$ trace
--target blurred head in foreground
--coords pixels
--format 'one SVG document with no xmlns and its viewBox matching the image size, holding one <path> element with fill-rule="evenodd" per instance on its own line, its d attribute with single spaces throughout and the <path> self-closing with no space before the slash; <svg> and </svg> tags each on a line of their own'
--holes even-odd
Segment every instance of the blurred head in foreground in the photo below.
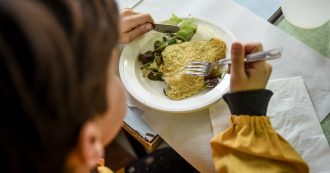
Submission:
<svg viewBox="0 0 330 173">
<path fill-rule="evenodd" d="M 26 172 L 44 173 L 79 172 L 87 172 L 95 166 L 103 153 L 103 146 L 112 140 L 120 128 L 125 110 L 125 95 L 119 80 L 115 75 L 118 58 L 116 45 L 118 40 L 118 12 L 116 4 L 110 0 L 39 0 L 10 0 L 0 0 L 0 96 L 1 100 L 0 143 L 1 172 L 15 173 Z"/>
</svg>

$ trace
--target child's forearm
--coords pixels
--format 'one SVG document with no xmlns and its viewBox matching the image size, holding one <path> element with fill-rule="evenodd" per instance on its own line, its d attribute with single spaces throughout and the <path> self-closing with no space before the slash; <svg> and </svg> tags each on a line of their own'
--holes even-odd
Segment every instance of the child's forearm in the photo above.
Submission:
<svg viewBox="0 0 330 173">
<path fill-rule="evenodd" d="M 286 140 L 276 133 L 272 127 L 269 119 L 266 115 L 267 108 L 272 92 L 268 90 L 254 90 L 234 93 L 225 95 L 224 98 L 232 112 L 231 123 L 229 128 L 223 132 L 217 135 L 211 140 L 211 144 L 213 152 L 213 157 L 216 169 L 219 172 L 303 172 L 308 172 L 308 167 L 304 160 L 297 153 L 291 145 L 286 142 Z"/>
</svg>

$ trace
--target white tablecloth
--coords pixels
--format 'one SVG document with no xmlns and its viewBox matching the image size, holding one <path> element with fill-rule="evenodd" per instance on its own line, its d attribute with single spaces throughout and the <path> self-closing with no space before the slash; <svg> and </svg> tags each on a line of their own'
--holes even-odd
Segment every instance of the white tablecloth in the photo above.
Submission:
<svg viewBox="0 0 330 173">
<path fill-rule="evenodd" d="M 137 11 L 148 12 L 154 17 L 155 21 L 161 21 L 169 18 L 171 14 L 175 13 L 179 16 L 186 16 L 190 15 L 213 22 L 222 26 L 226 26 L 236 37 L 239 40 L 244 42 L 259 41 L 263 43 L 265 49 L 275 48 L 280 46 L 284 47 L 283 55 L 281 59 L 271 62 L 273 66 L 273 71 L 271 79 L 276 79 L 288 77 L 302 76 L 305 82 L 320 121 L 330 112 L 330 82 L 329 78 L 330 74 L 330 59 L 320 54 L 300 41 L 287 34 L 241 6 L 230 0 L 207 0 L 199 1 L 181 0 L 177 1 L 173 0 L 144 0 L 135 8 Z"/>
<path fill-rule="evenodd" d="M 308 164 L 312 173 L 327 173 L 330 168 L 328 162 L 330 159 L 330 149 L 326 138 L 322 130 L 312 103 L 306 89 L 303 79 L 300 77 L 294 77 L 270 81 L 267 88 L 275 92 L 270 102 L 267 113 L 270 117 L 274 129 L 287 140 L 292 145 Z M 157 112 L 158 111 L 147 110 L 144 116 L 144 120 L 152 126 L 167 142 L 173 148 L 184 158 L 201 172 L 212 173 L 214 170 L 209 142 L 212 137 L 229 127 L 229 122 L 230 112 L 224 101 L 220 100 L 208 109 L 192 113 L 180 114 L 173 114 Z"/>
<path fill-rule="evenodd" d="M 194 1 L 182 0 L 178 1 L 170 0 L 144 0 L 135 9 L 142 12 L 149 12 L 154 17 L 155 21 L 165 20 L 173 13 L 179 16 L 186 16 L 191 15 L 198 18 L 205 19 L 221 26 L 225 26 L 235 35 L 237 39 L 244 42 L 259 41 L 263 43 L 265 49 L 268 49 L 281 46 L 284 47 L 283 55 L 281 59 L 271 62 L 273 66 L 273 71 L 271 79 L 275 79 L 298 76 L 302 76 L 313 104 L 319 120 L 323 120 L 330 111 L 330 80 L 328 80 L 330 72 L 330 60 L 294 38 L 288 35 L 254 14 L 230 0 L 214 0 Z M 192 114 L 179 115 L 163 113 L 150 110 L 144 114 L 144 120 L 170 145 L 181 155 L 201 172 L 213 172 L 214 170 L 211 160 L 211 153 L 208 143 L 213 135 L 208 110 L 199 111 Z"/>
</svg>

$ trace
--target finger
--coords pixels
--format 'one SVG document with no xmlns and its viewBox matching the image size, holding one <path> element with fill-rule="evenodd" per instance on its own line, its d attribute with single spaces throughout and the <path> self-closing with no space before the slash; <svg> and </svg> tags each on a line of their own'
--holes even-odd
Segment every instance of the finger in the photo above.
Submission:
<svg viewBox="0 0 330 173">
<path fill-rule="evenodd" d="M 229 64 L 227 69 L 227 73 L 230 74 L 231 72 L 230 68 L 231 70 L 231 64 Z"/>
<path fill-rule="evenodd" d="M 263 61 L 257 61 L 253 62 L 245 63 L 245 67 L 246 69 L 250 68 L 257 69 L 261 69 L 266 68 L 267 61 L 261 60 Z"/>
<path fill-rule="evenodd" d="M 148 23 L 141 25 L 128 32 L 124 33 L 120 41 L 122 43 L 128 43 L 130 42 L 141 35 L 151 30 L 152 30 L 153 27 L 152 24 Z"/>
<path fill-rule="evenodd" d="M 270 63 L 266 62 L 266 66 L 268 74 L 268 75 L 267 82 L 272 72 L 272 65 Z"/>
<path fill-rule="evenodd" d="M 267 79 L 270 75 L 272 70 L 272 66 L 266 61 L 256 61 L 258 62 L 254 62 L 248 63 L 246 64 L 246 68 L 245 70 L 248 77 L 249 77 L 255 72 L 257 74 L 261 75 L 268 76 Z"/>
<path fill-rule="evenodd" d="M 250 78 L 257 75 L 257 76 L 260 75 L 265 75 L 264 70 L 264 62 L 258 61 L 260 62 L 256 62 L 246 63 L 245 66 L 245 71 L 248 78 Z"/>
<path fill-rule="evenodd" d="M 140 13 L 136 12 L 129 8 L 127 8 L 123 9 L 120 13 L 120 16 L 123 17 L 127 17 L 127 16 L 139 14 Z"/>
<path fill-rule="evenodd" d="M 137 26 L 142 25 L 146 23 L 154 23 L 154 21 L 150 14 L 144 13 L 140 13 L 142 14 L 138 14 L 127 17 L 123 22 L 124 22 L 122 26 L 122 30 L 126 32 L 136 28 Z"/>
<path fill-rule="evenodd" d="M 253 43 L 248 43 L 244 45 L 245 49 L 245 53 L 248 54 L 258 52 L 263 51 L 263 47 L 261 43 L 259 42 L 251 42 Z"/>
<path fill-rule="evenodd" d="M 245 67 L 244 59 L 245 53 L 244 48 L 242 44 L 238 42 L 236 42 L 232 44 L 231 53 L 231 69 L 230 71 L 233 76 L 240 77 L 244 77 L 245 75 Z"/>
</svg>

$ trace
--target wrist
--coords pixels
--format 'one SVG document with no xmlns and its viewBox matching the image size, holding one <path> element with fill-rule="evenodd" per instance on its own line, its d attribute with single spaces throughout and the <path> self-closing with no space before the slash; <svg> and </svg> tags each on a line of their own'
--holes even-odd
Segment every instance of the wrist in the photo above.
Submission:
<svg viewBox="0 0 330 173">
<path fill-rule="evenodd" d="M 261 90 L 240 91 L 238 92 L 228 93 L 223 96 L 223 98 L 229 107 L 232 114 L 235 115 L 266 115 L 268 104 L 270 99 L 273 94 L 272 91 L 264 89 L 259 89 Z"/>
</svg>

